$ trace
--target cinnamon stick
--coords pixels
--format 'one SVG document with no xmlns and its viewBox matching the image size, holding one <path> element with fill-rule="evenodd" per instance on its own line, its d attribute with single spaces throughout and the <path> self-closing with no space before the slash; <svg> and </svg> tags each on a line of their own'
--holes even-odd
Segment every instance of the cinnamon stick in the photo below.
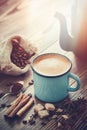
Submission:
<svg viewBox="0 0 87 130">
<path fill-rule="evenodd" d="M 5 116 L 8 116 L 14 109 L 19 103 L 23 97 L 23 94 L 21 92 L 20 94 L 16 100 L 14 102 L 10 108 L 6 111 Z"/>
<path fill-rule="evenodd" d="M 18 111 L 16 115 L 19 117 L 20 117 L 31 107 L 34 103 L 34 99 L 31 98 L 24 107 L 23 107 Z"/>
<path fill-rule="evenodd" d="M 21 108 L 22 107 L 29 101 L 30 97 L 29 95 L 25 96 L 24 94 L 24 96 L 21 100 L 17 106 L 16 104 L 16 106 L 11 112 L 8 116 L 8 117 L 12 117 L 11 118 L 15 116 L 16 114 Z"/>
</svg>

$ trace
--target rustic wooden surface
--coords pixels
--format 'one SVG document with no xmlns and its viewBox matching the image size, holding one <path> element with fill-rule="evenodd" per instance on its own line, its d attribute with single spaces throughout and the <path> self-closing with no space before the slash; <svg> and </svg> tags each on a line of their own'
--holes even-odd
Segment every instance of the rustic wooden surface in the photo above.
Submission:
<svg viewBox="0 0 87 130">
<path fill-rule="evenodd" d="M 70 1 L 68 0 L 61 0 L 61 3 L 57 0 L 52 0 L 54 1 L 48 0 L 16 0 L 10 1 L 12 0 L 8 0 L 4 3 L 0 3 L 0 41 L 1 41 L 8 38 L 8 36 L 15 34 L 21 34 L 25 36 L 29 39 L 32 44 L 38 48 L 38 54 L 42 53 L 51 52 L 55 52 L 63 54 L 70 58 L 72 62 L 72 69 L 71 71 L 79 76 L 81 80 L 81 85 L 80 90 L 74 93 L 70 93 L 70 98 L 74 100 L 78 98 L 79 97 L 84 96 L 87 100 L 87 64 L 82 62 L 82 61 L 75 56 L 72 52 L 68 52 L 64 51 L 60 48 L 58 39 L 59 37 L 59 25 L 58 21 L 54 18 L 54 15 L 57 10 L 60 11 L 66 15 L 66 18 L 69 14 L 69 9 Z M 5 109 L 0 109 L 0 130 L 40 130 L 38 129 L 45 130 L 57 130 L 57 126 L 55 122 L 55 121 L 50 122 L 44 127 L 41 126 L 41 122 L 38 118 L 37 120 L 37 124 L 32 126 L 24 125 L 23 126 L 22 120 L 26 118 L 32 113 L 32 109 L 21 118 L 22 119 L 16 120 L 8 121 L 4 119 L 4 113 Z M 25 83 L 25 87 L 27 86 L 29 82 L 33 79 L 32 75 L 32 71 L 31 69 L 25 74 L 17 77 L 4 75 L 0 74 L 0 90 L 3 90 L 6 94 L 9 90 L 9 86 L 7 86 L 8 83 L 14 81 L 18 81 L 23 80 Z M 72 130 L 87 130 L 87 111 L 86 114 L 82 113 L 82 115 L 77 121 L 73 127 Z M 26 93 L 30 92 L 34 94 L 34 90 L 33 86 L 34 85 L 30 86 L 26 92 Z M 16 97 L 9 96 L 9 102 L 10 102 Z M 40 102 L 35 98 L 36 104 L 38 102 Z"/>
</svg>

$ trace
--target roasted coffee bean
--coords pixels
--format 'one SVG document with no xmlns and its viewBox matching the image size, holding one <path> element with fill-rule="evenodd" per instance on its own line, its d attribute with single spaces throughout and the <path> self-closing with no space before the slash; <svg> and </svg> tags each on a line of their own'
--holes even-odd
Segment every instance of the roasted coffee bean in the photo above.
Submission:
<svg viewBox="0 0 87 130">
<path fill-rule="evenodd" d="M 33 120 L 33 116 L 30 116 L 28 120 L 28 122 L 31 122 Z"/>
<path fill-rule="evenodd" d="M 18 48 L 20 53 L 22 51 L 23 52 L 22 46 L 21 48 L 20 45 Z"/>
<path fill-rule="evenodd" d="M 31 97 L 32 97 L 32 94 L 31 93 L 27 94 Z"/>
<path fill-rule="evenodd" d="M 29 56 L 29 54 L 25 53 L 23 53 L 22 56 L 24 60 L 27 60 Z"/>
<path fill-rule="evenodd" d="M 34 84 L 33 83 L 33 82 L 29 82 L 29 86 Z"/>
<path fill-rule="evenodd" d="M 13 38 L 12 41 L 13 44 L 16 45 L 13 43 L 19 43 L 20 39 L 19 38 L 15 39 L 17 38 Z"/>
<path fill-rule="evenodd" d="M 30 59 L 28 58 L 32 57 L 21 47 L 16 39 L 13 39 L 12 42 L 13 47 L 11 55 L 11 61 L 17 66 L 21 68 L 23 68 L 28 64 L 30 63 L 26 61 Z"/>
<path fill-rule="evenodd" d="M 36 122 L 37 121 L 33 120 L 29 122 L 31 126 L 32 125 L 36 123 Z"/>
<path fill-rule="evenodd" d="M 37 119 L 35 118 L 37 118 L 37 114 L 35 113 L 32 114 L 33 118 Z"/>
<path fill-rule="evenodd" d="M 7 108 L 11 106 L 11 104 L 6 104 L 6 106 Z"/>
<path fill-rule="evenodd" d="M 47 124 L 49 122 L 45 121 L 42 121 L 41 124 L 43 126 Z"/>
<path fill-rule="evenodd" d="M 31 80 L 32 83 L 34 83 L 34 80 Z"/>
<path fill-rule="evenodd" d="M 1 108 L 2 108 L 6 107 L 6 103 L 2 103 L 4 104 L 1 104 Z"/>
<path fill-rule="evenodd" d="M 27 120 L 23 120 L 23 122 L 22 120 L 23 124 L 27 125 L 25 124 L 27 124 Z"/>
</svg>

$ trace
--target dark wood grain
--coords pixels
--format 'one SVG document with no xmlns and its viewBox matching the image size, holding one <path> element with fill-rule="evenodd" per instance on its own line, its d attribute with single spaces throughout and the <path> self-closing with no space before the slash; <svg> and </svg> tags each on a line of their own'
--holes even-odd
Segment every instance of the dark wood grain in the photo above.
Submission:
<svg viewBox="0 0 87 130">
<path fill-rule="evenodd" d="M 75 100 L 79 97 L 85 97 L 87 100 L 87 64 L 82 61 L 71 52 L 68 52 L 64 51 L 60 48 L 59 41 L 59 26 L 58 22 L 54 17 L 54 13 L 58 10 L 66 14 L 67 17 L 68 13 L 68 9 L 70 2 L 69 0 L 61 0 L 60 2 L 57 0 L 52 1 L 48 0 L 29 0 L 23 1 L 25 0 L 20 0 L 20 4 L 19 5 L 18 0 L 9 0 L 5 3 L 2 3 L 0 7 L 0 41 L 4 40 L 13 34 L 21 34 L 27 37 L 32 44 L 37 47 L 38 51 L 37 54 L 49 52 L 54 52 L 58 53 L 63 54 L 69 58 L 72 62 L 72 67 L 71 72 L 72 72 L 79 76 L 81 80 L 81 85 L 80 89 L 76 92 L 72 93 L 69 93 L 69 97 L 71 100 Z M 28 118 L 33 112 L 33 106 L 29 111 L 24 114 L 23 117 L 19 119 L 7 120 L 4 117 L 4 113 L 6 110 L 6 108 L 0 109 L 0 130 L 58 130 L 56 121 L 52 120 L 47 123 L 47 125 L 43 126 L 41 125 L 41 121 L 38 117 L 36 120 L 36 124 L 34 125 L 24 125 L 22 122 L 23 119 L 28 119 Z M 31 68 L 27 73 L 19 76 L 12 76 L 4 75 L 0 74 L 0 90 L 2 90 L 6 93 L 9 92 L 9 86 L 8 84 L 15 81 L 20 81 L 21 79 L 25 83 L 24 87 L 27 87 L 29 82 L 33 79 L 32 72 Z M 87 130 L 87 110 L 80 115 L 80 116 L 69 130 Z M 40 102 L 40 103 L 44 104 L 44 103 L 40 101 L 35 97 L 34 92 L 34 86 L 32 85 L 27 89 L 26 93 L 32 93 L 36 103 Z M 14 96 L 9 96 L 8 99 L 9 99 L 9 103 L 13 101 L 16 97 Z M 75 82 L 71 81 L 71 85 L 75 85 Z M 17 4 L 17 6 L 18 7 L 14 6 Z M 59 104 L 61 103 L 57 103 L 57 105 Z"/>
</svg>

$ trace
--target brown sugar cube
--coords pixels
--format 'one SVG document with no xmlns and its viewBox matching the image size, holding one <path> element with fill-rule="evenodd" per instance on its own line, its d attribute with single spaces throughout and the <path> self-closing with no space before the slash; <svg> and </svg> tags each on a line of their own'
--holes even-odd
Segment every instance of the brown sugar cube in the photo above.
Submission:
<svg viewBox="0 0 87 130">
<path fill-rule="evenodd" d="M 39 104 L 35 105 L 34 110 L 34 112 L 39 113 L 37 112 L 44 109 L 44 106 L 38 103 Z"/>
<path fill-rule="evenodd" d="M 62 126 L 61 122 L 57 122 L 59 123 L 57 124 L 58 128 L 61 128 Z"/>
<path fill-rule="evenodd" d="M 59 108 L 55 111 L 58 113 L 62 113 L 63 111 L 63 109 Z"/>
<path fill-rule="evenodd" d="M 70 117 L 67 115 L 62 115 L 62 117 L 66 120 Z"/>
<path fill-rule="evenodd" d="M 42 119 L 49 116 L 49 114 L 47 110 L 40 110 L 42 111 L 38 111 L 38 116 Z"/>
<path fill-rule="evenodd" d="M 46 103 L 45 106 L 46 110 L 50 111 L 54 111 L 55 110 L 55 106 L 54 105 L 50 103 Z"/>
</svg>

